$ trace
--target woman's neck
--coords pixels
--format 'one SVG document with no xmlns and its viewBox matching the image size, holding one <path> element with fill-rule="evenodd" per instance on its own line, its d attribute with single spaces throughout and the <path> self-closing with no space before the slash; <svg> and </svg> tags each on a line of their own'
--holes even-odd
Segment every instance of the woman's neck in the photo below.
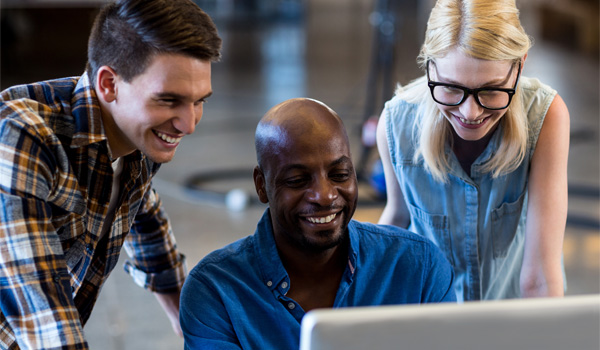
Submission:
<svg viewBox="0 0 600 350">
<path fill-rule="evenodd" d="M 470 176 L 471 174 L 471 167 L 475 160 L 482 154 L 492 137 L 496 129 L 495 128 L 489 132 L 489 133 L 479 140 L 471 141 L 462 139 L 452 128 L 453 140 L 452 149 L 464 171 Z"/>
</svg>

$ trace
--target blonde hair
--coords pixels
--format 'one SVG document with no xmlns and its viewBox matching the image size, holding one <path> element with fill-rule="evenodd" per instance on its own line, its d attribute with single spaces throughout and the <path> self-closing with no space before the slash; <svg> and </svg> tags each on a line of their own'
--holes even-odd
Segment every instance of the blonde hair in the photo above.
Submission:
<svg viewBox="0 0 600 350">
<path fill-rule="evenodd" d="M 438 0 L 430 15 L 425 40 L 417 61 L 423 69 L 427 61 L 445 56 L 450 50 L 457 49 L 468 56 L 485 60 L 508 60 L 517 62 L 523 58 L 531 46 L 532 41 L 522 28 L 519 19 L 519 13 L 514 0 Z M 449 162 L 445 149 L 446 142 L 451 138 L 451 126 L 437 107 L 430 95 L 426 77 L 421 77 L 404 88 L 399 87 L 396 93 L 409 102 L 418 103 L 420 119 L 416 119 L 413 127 L 416 143 L 415 161 L 422 157 L 428 170 L 435 179 L 445 183 L 449 169 Z M 484 166 L 482 171 L 491 173 L 494 178 L 515 170 L 522 162 L 526 152 L 528 133 L 527 117 L 521 97 L 521 90 L 518 86 L 516 93 L 504 116 L 500 120 L 502 127 L 501 143 L 496 153 Z"/>
</svg>

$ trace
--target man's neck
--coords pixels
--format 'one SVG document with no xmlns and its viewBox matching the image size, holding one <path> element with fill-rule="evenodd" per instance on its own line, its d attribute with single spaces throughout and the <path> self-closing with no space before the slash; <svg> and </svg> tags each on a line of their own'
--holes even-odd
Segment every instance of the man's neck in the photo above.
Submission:
<svg viewBox="0 0 600 350">
<path fill-rule="evenodd" d="M 299 303 L 305 311 L 317 308 L 326 307 L 332 307 L 337 293 L 342 276 L 346 268 L 348 259 L 348 250 L 349 240 L 347 239 L 335 247 L 325 251 L 317 253 L 310 253 L 302 251 L 298 249 L 287 249 L 278 245 L 278 249 L 284 266 L 290 278 L 290 288 L 286 295 Z"/>
<path fill-rule="evenodd" d="M 120 143 L 116 141 L 121 140 L 125 140 L 125 137 L 115 122 L 112 114 L 108 105 L 105 101 L 99 99 L 99 102 L 101 110 L 102 123 L 109 147 L 111 151 L 111 155 L 113 160 L 118 158 L 129 154 L 133 152 L 134 150 L 127 149 Z"/>
</svg>

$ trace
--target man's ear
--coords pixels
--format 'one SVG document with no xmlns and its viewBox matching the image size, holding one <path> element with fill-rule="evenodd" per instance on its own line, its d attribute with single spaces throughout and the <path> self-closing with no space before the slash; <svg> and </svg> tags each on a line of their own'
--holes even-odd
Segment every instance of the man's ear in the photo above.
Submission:
<svg viewBox="0 0 600 350">
<path fill-rule="evenodd" d="M 117 99 L 117 82 L 118 76 L 114 70 L 108 66 L 103 66 L 98 69 L 96 77 L 96 90 L 98 97 L 102 100 L 107 103 L 111 103 Z"/>
<path fill-rule="evenodd" d="M 260 201 L 265 204 L 268 203 L 268 198 L 266 193 L 265 184 L 265 178 L 263 173 L 259 166 L 255 166 L 253 173 L 253 176 L 256 192 L 258 196 Z"/>
</svg>

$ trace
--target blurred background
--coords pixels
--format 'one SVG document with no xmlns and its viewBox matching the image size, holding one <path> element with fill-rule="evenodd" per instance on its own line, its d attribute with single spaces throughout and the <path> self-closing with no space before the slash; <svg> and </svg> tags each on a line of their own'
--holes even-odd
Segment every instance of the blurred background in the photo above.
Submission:
<svg viewBox="0 0 600 350">
<path fill-rule="evenodd" d="M 171 219 L 180 250 L 186 255 L 189 270 L 207 253 L 252 233 L 266 206 L 259 204 L 253 191 L 252 172 L 255 162 L 253 140 L 256 123 L 270 107 L 288 98 L 304 96 L 321 100 L 339 113 L 350 134 L 354 160 L 360 177 L 360 202 L 355 219 L 376 222 L 383 207 L 381 176 L 373 143 L 372 129 L 385 101 L 392 97 L 395 83 L 405 84 L 421 75 L 416 60 L 433 0 L 197 0 L 198 5 L 213 17 L 223 40 L 222 61 L 213 65 L 213 95 L 205 106 L 204 116 L 194 135 L 185 138 L 172 162 L 163 166 L 153 182 Z M 524 67 L 524 75 L 537 77 L 557 90 L 569 108 L 571 116 L 571 139 L 569 165 L 569 211 L 564 247 L 564 257 L 569 295 L 600 293 L 600 252 L 599 41 L 599 5 L 597 0 L 518 0 L 524 27 L 536 41 Z M 104 0 L 2 0 L 0 4 L 1 50 L 0 88 L 4 89 L 12 85 L 81 74 L 85 68 L 87 38 L 94 17 Z M 175 336 L 168 321 L 153 296 L 135 285 L 118 266 L 107 282 L 85 331 L 92 349 L 181 349 L 184 342 Z M 121 263 L 128 257 L 123 253 Z"/>
</svg>

